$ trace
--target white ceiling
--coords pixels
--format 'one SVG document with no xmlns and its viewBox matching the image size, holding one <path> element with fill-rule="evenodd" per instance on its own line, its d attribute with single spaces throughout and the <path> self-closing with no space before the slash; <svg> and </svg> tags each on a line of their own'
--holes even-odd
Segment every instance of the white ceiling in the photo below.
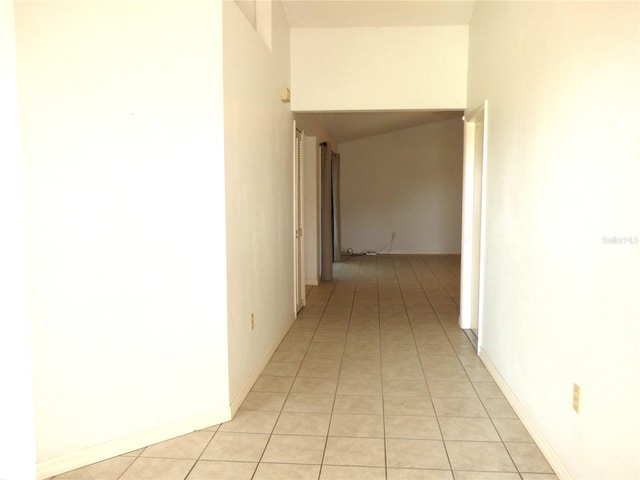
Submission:
<svg viewBox="0 0 640 480">
<path fill-rule="evenodd" d="M 421 0 L 284 0 L 283 3 L 289 24 L 292 28 L 319 27 L 391 27 L 414 26 L 462 25 L 469 24 L 476 0 L 443 0 L 439 1 Z M 405 112 L 306 113 L 299 115 L 303 118 L 313 117 L 315 121 L 323 125 L 337 143 L 378 135 L 402 129 L 462 116 L 462 112 L 440 111 L 411 111 Z"/>
</svg>

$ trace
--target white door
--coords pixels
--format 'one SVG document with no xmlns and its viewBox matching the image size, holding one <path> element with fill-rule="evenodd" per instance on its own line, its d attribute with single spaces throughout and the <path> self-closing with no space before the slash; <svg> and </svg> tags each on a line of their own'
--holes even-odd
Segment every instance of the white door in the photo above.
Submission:
<svg viewBox="0 0 640 480">
<path fill-rule="evenodd" d="M 298 312 L 305 306 L 305 288 L 303 236 L 303 194 L 302 190 L 303 182 L 303 136 L 301 131 L 296 128 L 294 123 L 294 285 L 295 311 Z"/>
<path fill-rule="evenodd" d="M 474 122 L 475 133 L 474 138 L 473 201 L 472 236 L 471 257 L 471 294 L 470 305 L 471 309 L 470 322 L 470 328 L 478 338 L 480 307 L 480 265 L 481 243 L 482 188 L 483 168 L 484 118 Z"/>
<path fill-rule="evenodd" d="M 483 272 L 484 207 L 486 168 L 486 150 L 487 116 L 488 103 L 485 101 L 483 105 L 472 111 L 465 113 L 465 125 L 463 183 L 462 253 L 461 264 L 461 276 L 460 327 L 472 331 L 476 337 L 478 351 L 482 344 L 482 330 Z"/>
</svg>

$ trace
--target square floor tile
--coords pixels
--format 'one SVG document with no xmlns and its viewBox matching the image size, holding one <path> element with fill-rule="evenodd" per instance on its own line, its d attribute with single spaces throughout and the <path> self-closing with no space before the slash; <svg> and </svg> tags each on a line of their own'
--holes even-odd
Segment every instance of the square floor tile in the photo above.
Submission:
<svg viewBox="0 0 640 480">
<path fill-rule="evenodd" d="M 464 368 L 485 368 L 484 364 L 478 355 L 474 354 L 475 355 L 458 355 L 458 359 Z"/>
<path fill-rule="evenodd" d="M 281 410 L 287 396 L 286 392 L 284 393 L 254 392 L 252 391 L 248 393 L 241 407 L 242 410 L 265 411 L 274 411 L 278 412 Z"/>
<path fill-rule="evenodd" d="M 431 397 L 443 397 L 478 398 L 472 383 L 469 381 L 459 381 L 455 382 L 441 381 L 429 381 L 428 386 Z"/>
<path fill-rule="evenodd" d="M 261 462 L 276 463 L 315 464 L 321 464 L 326 441 L 326 437 L 312 436 L 288 435 L 272 435 L 267 446 Z"/>
<path fill-rule="evenodd" d="M 280 413 L 276 411 L 263 411 L 239 410 L 234 418 L 230 421 L 221 425 L 219 429 L 220 432 L 257 433 L 271 433 Z"/>
<path fill-rule="evenodd" d="M 465 370 L 460 366 L 456 367 L 431 367 L 425 368 L 425 377 L 430 381 L 468 381 L 469 379 Z"/>
<path fill-rule="evenodd" d="M 384 438 L 384 424 L 382 415 L 344 414 L 334 413 L 331 420 L 331 424 L 329 432 L 329 436 L 356 437 Z"/>
<path fill-rule="evenodd" d="M 386 439 L 386 445 L 387 465 L 390 467 L 413 468 L 436 469 L 448 469 L 450 468 L 443 442 L 436 440 L 393 439 Z"/>
<path fill-rule="evenodd" d="M 300 368 L 300 364 L 296 363 L 283 363 L 269 362 L 265 367 L 261 375 L 272 376 L 295 376 Z"/>
<path fill-rule="evenodd" d="M 305 352 L 300 350 L 296 351 L 290 350 L 277 350 L 273 355 L 270 361 L 277 363 L 295 363 L 300 364 L 305 355 Z"/>
<path fill-rule="evenodd" d="M 375 363 L 365 364 L 358 364 L 349 362 L 345 363 L 344 362 L 340 370 L 340 377 L 349 378 L 369 378 L 374 382 L 380 383 L 382 374 L 380 365 Z"/>
<path fill-rule="evenodd" d="M 183 480 L 195 464 L 195 460 L 182 459 L 148 458 L 138 457 L 120 478 L 122 480 Z"/>
<path fill-rule="evenodd" d="M 346 327 L 343 321 L 342 323 L 335 327 L 330 327 L 325 325 L 319 328 L 316 331 L 312 341 L 312 345 L 330 343 L 344 345 L 347 336 Z M 342 348 L 336 348 L 337 351 L 342 351 Z M 322 349 L 322 351 L 332 351 L 328 350 Z"/>
<path fill-rule="evenodd" d="M 312 354 L 314 353 L 323 354 L 332 352 L 335 353 L 343 353 L 345 346 L 344 342 L 317 342 L 313 341 L 310 346 L 308 352 Z"/>
<path fill-rule="evenodd" d="M 315 361 L 305 361 L 302 364 L 298 373 L 298 378 L 304 377 L 329 378 L 337 378 L 340 370 L 340 361 L 330 362 L 330 363 Z"/>
<path fill-rule="evenodd" d="M 442 432 L 443 438 L 447 440 L 482 441 L 499 441 L 501 440 L 491 421 L 487 418 L 470 418 L 448 417 L 439 417 L 439 421 Z"/>
<path fill-rule="evenodd" d="M 421 353 L 420 358 L 425 371 L 427 374 L 431 371 L 434 371 L 442 369 L 455 369 L 461 371 L 461 365 L 458 359 L 455 355 L 451 356 L 435 355 L 425 355 Z"/>
<path fill-rule="evenodd" d="M 426 398 L 416 397 L 390 397 L 384 396 L 384 411 L 385 415 L 406 415 L 429 416 L 434 416 L 435 412 L 431 400 Z"/>
<path fill-rule="evenodd" d="M 344 352 L 345 355 L 358 354 L 375 354 L 379 360 L 380 356 L 380 342 L 351 342 L 346 345 Z"/>
<path fill-rule="evenodd" d="M 376 351 L 374 352 L 363 352 L 356 349 L 352 350 L 348 344 L 342 361 L 351 364 L 361 364 L 366 365 L 375 364 L 380 365 L 380 353 Z"/>
<path fill-rule="evenodd" d="M 295 412 L 318 413 L 331 413 L 334 401 L 334 395 L 295 394 L 290 394 L 283 408 L 283 412 Z"/>
<path fill-rule="evenodd" d="M 252 480 L 283 480 L 287 479 L 304 480 L 317 480 L 320 472 L 320 465 L 287 464 L 269 463 L 261 463 L 258 468 Z"/>
<path fill-rule="evenodd" d="M 534 443 L 505 443 L 506 446 L 516 466 L 520 472 L 535 473 L 553 473 L 553 469 L 552 469 L 539 449 Z"/>
<path fill-rule="evenodd" d="M 495 418 L 517 418 L 517 416 L 507 400 L 503 398 L 488 398 L 482 400 L 487 412 L 488 412 L 490 417 Z"/>
<path fill-rule="evenodd" d="M 252 388 L 252 391 L 259 392 L 282 393 L 289 392 L 294 381 L 295 377 L 291 376 L 266 376 L 260 376 Z"/>
<path fill-rule="evenodd" d="M 328 437 L 323 463 L 328 465 L 357 466 L 370 466 L 385 467 L 385 448 L 383 439 L 359 438 L 335 437 Z"/>
<path fill-rule="evenodd" d="M 457 471 L 454 472 L 455 480 L 520 480 L 520 476 L 516 473 L 494 472 L 475 472 Z"/>
<path fill-rule="evenodd" d="M 447 356 L 445 355 L 455 356 L 455 352 L 452 346 L 447 342 L 445 343 L 435 343 L 423 345 L 421 351 L 426 355 L 440 355 Z"/>
<path fill-rule="evenodd" d="M 331 378 L 325 378 L 303 377 L 298 376 L 296 379 L 291 390 L 291 393 L 300 394 L 335 394 L 337 383 L 337 379 Z"/>
<path fill-rule="evenodd" d="M 335 399 L 335 403 L 333 411 L 335 413 L 362 414 L 370 414 L 375 415 L 383 413 L 383 403 L 381 395 L 375 396 L 343 395 L 337 395 Z"/>
<path fill-rule="evenodd" d="M 414 469 L 401 468 L 387 468 L 387 480 L 454 480 L 453 473 L 449 470 Z"/>
<path fill-rule="evenodd" d="M 386 480 L 385 468 L 379 467 L 366 467 L 344 466 L 323 465 L 320 480 Z"/>
<path fill-rule="evenodd" d="M 419 380 L 424 379 L 424 372 L 420 366 L 398 366 L 394 365 L 388 366 L 383 365 L 382 370 L 382 374 L 384 379 L 396 379 L 415 380 Z"/>
<path fill-rule="evenodd" d="M 141 454 L 142 457 L 170 458 L 198 459 L 200 455 L 213 437 L 214 432 L 206 432 L 198 431 L 149 446 Z"/>
<path fill-rule="evenodd" d="M 382 395 L 382 386 L 380 382 L 371 382 L 371 380 L 366 378 L 340 378 L 338 384 L 337 395 Z"/>
<path fill-rule="evenodd" d="M 200 460 L 196 464 L 186 480 L 209 480 L 213 479 L 220 480 L 251 480 L 257 466 L 257 463 L 232 462 Z"/>
<path fill-rule="evenodd" d="M 554 474 L 548 474 L 528 473 L 521 473 L 522 480 L 558 480 L 558 477 Z"/>
<path fill-rule="evenodd" d="M 123 473 L 137 458 L 132 456 L 121 456 L 116 457 L 86 466 L 54 477 L 57 480 L 118 480 Z"/>
<path fill-rule="evenodd" d="M 503 399 L 504 395 L 496 384 L 492 382 L 475 382 L 473 385 L 478 394 L 479 397 L 484 400 L 485 399 L 496 398 Z"/>
<path fill-rule="evenodd" d="M 421 379 L 417 380 L 389 379 L 384 379 L 383 384 L 384 396 L 398 396 L 421 397 L 426 397 L 430 395 L 425 381 Z"/>
<path fill-rule="evenodd" d="M 234 433 L 218 432 L 203 453 L 200 459 L 209 460 L 238 461 L 243 462 L 259 462 L 270 435 L 264 434 Z"/>
<path fill-rule="evenodd" d="M 533 443 L 533 440 L 527 430 L 519 419 L 501 418 L 494 418 L 493 422 L 503 442 L 526 442 Z"/>
<path fill-rule="evenodd" d="M 273 433 L 278 434 L 300 435 L 327 436 L 331 418 L 331 414 L 326 413 L 285 412 L 281 413 L 274 430 Z"/>
<path fill-rule="evenodd" d="M 419 439 L 424 439 L 441 440 L 441 436 L 440 429 L 436 417 L 430 416 L 420 416 L 400 415 L 402 416 L 387 415 L 385 418 L 385 438 L 392 438 Z"/>
<path fill-rule="evenodd" d="M 434 406 L 437 416 L 442 417 L 446 416 L 451 417 L 487 417 L 487 414 L 480 400 L 476 398 L 441 398 L 435 397 L 433 401 Z"/>
<path fill-rule="evenodd" d="M 471 381 L 478 382 L 493 382 L 493 379 L 486 368 L 484 366 L 480 367 L 465 367 L 466 372 Z"/>
<path fill-rule="evenodd" d="M 515 472 L 516 468 L 503 444 L 499 442 L 478 442 L 456 441 L 445 441 L 446 447 L 453 470 L 473 471 L 510 472 Z"/>
</svg>

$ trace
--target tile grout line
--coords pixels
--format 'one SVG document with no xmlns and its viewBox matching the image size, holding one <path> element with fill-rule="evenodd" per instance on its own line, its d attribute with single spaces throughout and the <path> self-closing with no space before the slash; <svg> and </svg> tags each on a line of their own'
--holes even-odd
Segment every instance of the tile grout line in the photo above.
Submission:
<svg viewBox="0 0 640 480">
<path fill-rule="evenodd" d="M 384 467 L 385 480 L 387 480 L 389 475 L 389 469 L 387 453 L 386 417 L 385 414 L 385 394 L 383 366 L 382 355 L 382 336 L 381 319 L 380 296 L 380 284 L 378 274 L 378 259 L 376 256 L 376 287 L 378 311 L 377 318 L 379 336 L 380 359 L 379 357 L 380 365 L 380 373 L 382 409 L 383 437 Z"/>
<path fill-rule="evenodd" d="M 429 401 L 434 411 L 434 415 L 440 434 L 442 445 L 446 455 L 452 477 L 454 476 L 453 467 L 443 434 L 439 416 L 438 416 L 428 384 L 427 376 L 424 367 L 422 356 L 418 355 L 419 360 L 425 383 L 428 393 Z M 407 316 L 416 348 L 417 349 L 417 342 L 415 338 L 415 332 L 413 322 L 409 316 L 408 311 L 407 312 Z M 416 279 L 420 285 L 421 288 L 430 305 L 433 312 L 436 313 L 431 302 L 428 297 L 421 282 L 416 275 Z M 415 276 L 415 271 L 412 265 L 412 270 Z M 401 292 L 404 302 L 404 294 Z M 440 323 L 439 318 L 438 321 Z M 406 302 L 405 307 L 406 309 Z"/>
<path fill-rule="evenodd" d="M 342 350 L 342 355 L 340 359 L 340 364 L 337 375 L 336 388 L 334 392 L 332 405 L 329 414 L 329 423 L 326 434 L 324 448 L 322 453 L 322 457 L 320 461 L 320 467 L 318 473 L 318 480 L 321 476 L 324 468 L 324 461 L 326 454 L 331 428 L 337 395 L 340 382 L 340 374 L 344 358 L 344 352 L 346 348 L 346 341 L 349 329 L 351 316 L 355 299 L 355 288 L 351 303 L 351 307 L 349 313 L 349 318 L 347 321 L 347 332 L 345 335 L 345 343 Z M 344 269 L 344 264 L 338 273 L 337 279 L 331 294 L 327 300 L 327 306 L 328 306 L 330 299 L 337 287 Z M 324 311 L 320 321 L 321 324 Z"/>
</svg>

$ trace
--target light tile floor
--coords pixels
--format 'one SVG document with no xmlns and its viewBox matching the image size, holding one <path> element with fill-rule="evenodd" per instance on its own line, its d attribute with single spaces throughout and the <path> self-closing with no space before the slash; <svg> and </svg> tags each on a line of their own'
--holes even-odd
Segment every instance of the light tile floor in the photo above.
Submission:
<svg viewBox="0 0 640 480">
<path fill-rule="evenodd" d="M 306 305 L 232 421 L 151 446 L 55 477 L 55 480 L 181 480 L 350 479 L 545 480 L 558 479 L 484 367 L 464 332 L 458 328 L 459 256 L 378 256 L 353 257 L 335 266 L 335 281 L 310 288 Z"/>
</svg>

